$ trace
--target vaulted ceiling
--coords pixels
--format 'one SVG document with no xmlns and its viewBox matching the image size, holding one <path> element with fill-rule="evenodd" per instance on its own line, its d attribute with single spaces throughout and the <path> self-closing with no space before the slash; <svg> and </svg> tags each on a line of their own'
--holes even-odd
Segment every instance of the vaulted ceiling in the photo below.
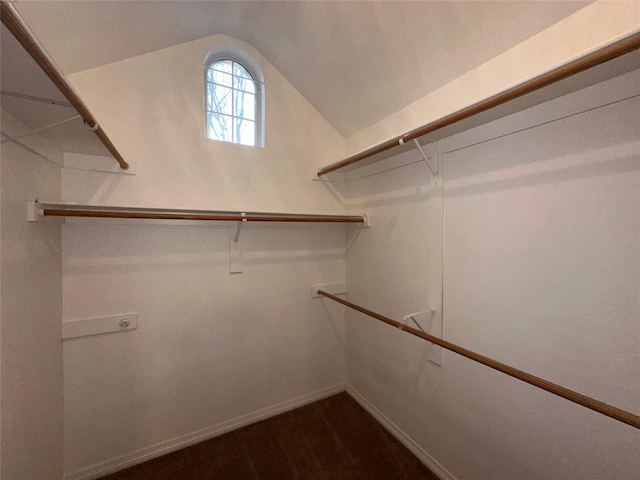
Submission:
<svg viewBox="0 0 640 480">
<path fill-rule="evenodd" d="M 360 2 L 332 1 L 54 1 L 16 0 L 14 6 L 63 71 L 68 74 L 88 69 L 218 33 L 223 33 L 248 42 L 260 51 L 339 132 L 348 136 L 396 111 L 582 8 L 591 2 L 503 1 L 366 1 Z"/>
</svg>

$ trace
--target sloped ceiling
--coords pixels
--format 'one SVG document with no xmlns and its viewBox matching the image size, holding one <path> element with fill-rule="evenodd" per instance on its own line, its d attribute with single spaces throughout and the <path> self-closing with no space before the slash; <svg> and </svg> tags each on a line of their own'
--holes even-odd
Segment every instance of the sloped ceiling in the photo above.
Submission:
<svg viewBox="0 0 640 480">
<path fill-rule="evenodd" d="M 248 42 L 258 49 L 341 134 L 349 136 L 425 95 L 582 8 L 591 2 L 503 1 L 415 1 L 365 1 L 361 2 L 333 1 L 302 2 L 259 1 L 17 1 L 15 7 L 66 75 L 222 32 Z"/>
</svg>

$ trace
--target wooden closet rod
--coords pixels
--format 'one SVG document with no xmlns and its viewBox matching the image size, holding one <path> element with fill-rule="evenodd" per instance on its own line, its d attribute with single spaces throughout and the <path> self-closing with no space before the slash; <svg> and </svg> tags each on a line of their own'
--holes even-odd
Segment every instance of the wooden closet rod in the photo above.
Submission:
<svg viewBox="0 0 640 480">
<path fill-rule="evenodd" d="M 342 299 L 318 289 L 319 294 L 353 309 L 426 340 L 465 357 L 518 379 L 542 389 L 634 427 L 640 429 L 640 417 L 631 413 L 599 401 L 566 388 L 474 352 L 411 327 Z"/>
<path fill-rule="evenodd" d="M 556 69 L 532 79 L 503 92 L 404 134 L 374 146 L 334 164 L 321 169 L 317 172 L 317 176 L 321 176 L 365 159 L 433 132 L 520 97 L 579 73 L 640 48 L 640 33 L 637 33 L 618 42 L 612 44 Z"/>
<path fill-rule="evenodd" d="M 201 214 L 157 213 L 131 212 L 114 212 L 79 210 L 53 209 L 43 209 L 42 214 L 46 217 L 77 217 L 100 218 L 141 219 L 168 220 L 192 220 L 215 221 L 236 221 L 283 222 L 330 223 L 364 223 L 364 217 L 310 216 L 301 215 L 299 216 L 263 215 L 253 215 Z"/>
<path fill-rule="evenodd" d="M 0 5 L 0 16 L 2 22 L 44 72 L 82 117 L 86 126 L 94 132 L 124 170 L 128 169 L 129 165 L 123 158 L 87 108 L 58 69 L 19 15 L 11 3 L 1 0 Z"/>
</svg>

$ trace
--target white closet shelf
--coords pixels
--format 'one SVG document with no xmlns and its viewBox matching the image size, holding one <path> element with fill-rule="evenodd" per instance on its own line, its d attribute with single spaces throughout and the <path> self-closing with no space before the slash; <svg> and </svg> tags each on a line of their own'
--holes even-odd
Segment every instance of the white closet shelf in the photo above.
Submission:
<svg viewBox="0 0 640 480">
<path fill-rule="evenodd" d="M 0 1 L 1 22 L 23 47 L 25 51 L 35 62 L 73 107 L 83 119 L 84 123 L 100 140 L 113 156 L 122 170 L 126 170 L 130 167 L 83 102 L 73 89 L 66 79 L 64 74 L 60 71 L 36 38 L 10 2 Z"/>
<path fill-rule="evenodd" d="M 369 215 L 346 215 L 324 214 L 260 212 L 189 209 L 181 209 L 158 207 L 141 207 L 86 204 L 37 200 L 28 204 L 28 221 L 43 221 L 53 218 L 65 218 L 69 217 L 92 218 L 167 220 L 247 222 L 289 222 L 312 223 L 351 223 L 366 227 L 370 226 Z"/>
<path fill-rule="evenodd" d="M 337 162 L 318 169 L 316 174 L 318 178 L 337 171 L 346 172 L 384 160 L 414 148 L 421 150 L 420 146 L 433 142 L 545 102 L 558 97 L 633 70 L 637 68 L 638 52 L 640 48 L 640 31 L 618 41 L 538 76 L 525 81 L 504 91 L 421 126 L 410 131 L 379 143 Z M 437 172 L 423 151 L 419 151 L 435 177 Z M 593 68 L 609 62 L 609 68 L 601 69 Z M 324 181 L 334 181 L 328 178 Z"/>
</svg>

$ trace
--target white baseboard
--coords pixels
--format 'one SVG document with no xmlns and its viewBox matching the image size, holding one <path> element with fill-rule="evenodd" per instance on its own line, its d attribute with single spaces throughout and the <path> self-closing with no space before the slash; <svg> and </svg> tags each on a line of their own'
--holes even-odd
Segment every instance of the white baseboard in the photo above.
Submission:
<svg viewBox="0 0 640 480">
<path fill-rule="evenodd" d="M 384 427 L 408 449 L 426 466 L 437 476 L 442 480 L 457 480 L 455 476 L 452 474 L 428 453 L 424 450 L 410 437 L 352 387 L 346 384 L 346 392 L 367 411 Z"/>
<path fill-rule="evenodd" d="M 330 387 L 283 402 L 277 404 L 210 427 L 157 444 L 134 452 L 99 463 L 64 476 L 65 480 L 90 480 L 98 478 L 186 447 L 231 431 L 297 408 L 341 392 L 345 390 L 345 385 L 343 383 Z"/>
</svg>

